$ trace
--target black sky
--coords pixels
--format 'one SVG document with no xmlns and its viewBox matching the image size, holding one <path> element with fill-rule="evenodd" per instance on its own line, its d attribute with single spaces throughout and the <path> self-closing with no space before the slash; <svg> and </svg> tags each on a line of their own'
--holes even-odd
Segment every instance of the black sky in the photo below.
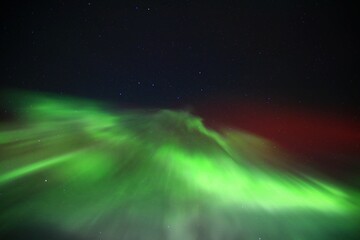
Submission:
<svg viewBox="0 0 360 240">
<path fill-rule="evenodd" d="M 359 112 L 359 90 L 356 85 L 359 75 L 356 60 L 359 55 L 357 34 L 359 26 L 357 22 L 358 9 L 343 1 L 157 1 L 1 1 L 1 84 L 3 88 L 16 88 L 50 92 L 108 100 L 142 106 L 173 107 L 229 97 L 235 97 L 239 99 L 252 98 L 265 101 L 283 101 L 298 104 L 351 108 Z"/>
</svg>

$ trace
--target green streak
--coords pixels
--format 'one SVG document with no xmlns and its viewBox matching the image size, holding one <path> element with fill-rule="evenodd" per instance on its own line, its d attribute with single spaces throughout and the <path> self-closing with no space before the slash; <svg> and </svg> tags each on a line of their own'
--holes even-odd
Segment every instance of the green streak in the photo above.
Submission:
<svg viewBox="0 0 360 240">
<path fill-rule="evenodd" d="M 61 156 L 57 156 L 53 158 L 47 159 L 40 161 L 21 167 L 15 169 L 15 170 L 5 173 L 4 174 L 0 176 L 0 185 L 17 179 L 21 177 L 23 177 L 29 174 L 34 173 L 37 171 L 39 171 L 56 164 L 62 163 L 62 162 L 71 160 L 74 157 L 75 153 L 70 153 Z"/>
<path fill-rule="evenodd" d="M 197 153 L 189 154 L 180 149 L 175 146 L 164 146 L 158 152 L 158 157 L 163 160 L 165 164 L 169 161 L 176 162 L 177 170 L 178 174 L 198 188 L 214 195 L 220 198 L 222 202 L 230 202 L 239 204 L 243 204 L 249 208 L 259 208 L 261 207 L 270 211 L 277 211 L 287 209 L 309 208 L 327 212 L 345 213 L 352 209 L 351 204 L 347 202 L 348 195 L 341 190 L 323 183 L 319 184 L 313 181 L 305 182 L 295 178 L 278 173 L 269 174 L 255 169 L 244 169 L 237 164 L 228 156 L 221 154 L 208 156 L 203 153 Z"/>
</svg>

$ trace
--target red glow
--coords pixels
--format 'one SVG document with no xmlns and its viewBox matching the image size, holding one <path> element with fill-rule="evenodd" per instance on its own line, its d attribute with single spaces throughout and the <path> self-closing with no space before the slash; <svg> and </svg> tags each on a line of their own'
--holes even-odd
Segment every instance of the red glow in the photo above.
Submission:
<svg viewBox="0 0 360 240">
<path fill-rule="evenodd" d="M 219 125 L 245 130 L 273 141 L 279 144 L 292 152 L 306 154 L 342 153 L 359 155 L 360 151 L 360 123 L 350 117 L 332 113 L 327 113 L 319 111 L 314 111 L 298 108 L 282 107 L 265 104 L 247 103 L 240 104 L 217 104 L 217 108 L 200 107 L 199 113 L 205 120 L 211 119 L 210 125 Z"/>
</svg>

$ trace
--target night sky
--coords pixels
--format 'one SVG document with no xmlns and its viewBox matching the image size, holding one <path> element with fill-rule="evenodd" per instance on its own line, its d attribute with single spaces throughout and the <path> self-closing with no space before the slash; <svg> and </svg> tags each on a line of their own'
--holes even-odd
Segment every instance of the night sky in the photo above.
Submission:
<svg viewBox="0 0 360 240">
<path fill-rule="evenodd" d="M 0 239 L 105 240 L 121 239 L 216 240 L 220 239 L 269 240 L 287 239 L 298 240 L 360 239 L 360 98 L 358 57 L 359 53 L 359 12 L 355 4 L 347 1 L 269 1 L 104 1 L 9 1 L 0 2 Z"/>
<path fill-rule="evenodd" d="M 297 105 L 345 108 L 358 112 L 359 94 L 356 85 L 359 74 L 355 61 L 359 53 L 357 33 L 359 28 L 356 8 L 347 2 L 321 1 L 231 1 L 163 1 L 157 2 L 133 1 L 1 1 L 1 85 L 7 89 L 11 88 L 35 90 L 107 100 L 117 103 L 141 107 L 177 107 L 192 106 L 200 102 L 231 97 L 240 101 L 249 98 L 262 102 L 289 103 Z"/>
</svg>

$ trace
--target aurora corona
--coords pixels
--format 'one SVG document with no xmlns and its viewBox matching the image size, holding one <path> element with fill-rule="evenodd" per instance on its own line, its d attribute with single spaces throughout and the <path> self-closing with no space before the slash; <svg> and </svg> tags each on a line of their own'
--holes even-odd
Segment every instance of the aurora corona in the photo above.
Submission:
<svg viewBox="0 0 360 240">
<path fill-rule="evenodd" d="M 30 94 L 18 100 L 16 120 L 0 123 L 0 236 L 11 238 L 18 236 L 18 231 L 28 231 L 33 228 L 40 230 L 45 235 L 58 235 L 59 239 L 170 239 L 174 240 L 211 239 L 313 239 L 351 239 L 360 226 L 359 195 L 357 190 L 314 175 L 287 171 L 267 164 L 265 159 L 286 158 L 287 154 L 280 154 L 271 149 L 272 143 L 265 139 L 244 132 L 232 130 L 217 131 L 207 128 L 199 118 L 185 111 L 157 110 L 117 110 L 101 103 L 79 99 Z"/>
</svg>

